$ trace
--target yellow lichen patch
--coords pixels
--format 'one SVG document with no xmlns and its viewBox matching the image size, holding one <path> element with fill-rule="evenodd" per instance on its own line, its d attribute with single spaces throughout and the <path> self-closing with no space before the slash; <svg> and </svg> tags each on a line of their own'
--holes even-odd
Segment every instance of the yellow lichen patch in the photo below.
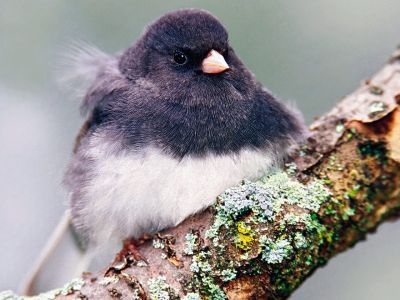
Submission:
<svg viewBox="0 0 400 300">
<path fill-rule="evenodd" d="M 245 223 L 241 221 L 237 223 L 237 234 L 235 239 L 235 243 L 237 247 L 243 250 L 249 250 L 254 240 L 254 239 L 251 227 L 245 224 Z"/>
</svg>

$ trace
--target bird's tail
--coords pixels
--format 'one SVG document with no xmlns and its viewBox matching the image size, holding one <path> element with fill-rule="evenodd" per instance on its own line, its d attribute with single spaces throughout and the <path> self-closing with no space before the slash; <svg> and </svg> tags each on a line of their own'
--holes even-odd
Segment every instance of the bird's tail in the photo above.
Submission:
<svg viewBox="0 0 400 300">
<path fill-rule="evenodd" d="M 83 271 L 87 270 L 92 257 L 90 252 L 82 250 L 77 240 L 71 225 L 71 216 L 69 210 L 67 210 L 58 224 L 33 267 L 23 282 L 20 289 L 20 293 L 24 295 L 30 295 L 56 288 L 63 285 L 74 277 L 80 276 Z"/>
</svg>

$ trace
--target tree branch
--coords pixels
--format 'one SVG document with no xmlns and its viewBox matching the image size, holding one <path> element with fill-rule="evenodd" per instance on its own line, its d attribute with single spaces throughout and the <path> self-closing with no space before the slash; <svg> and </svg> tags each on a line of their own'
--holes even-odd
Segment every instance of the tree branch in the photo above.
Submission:
<svg viewBox="0 0 400 300">
<path fill-rule="evenodd" d="M 285 299 L 317 268 L 323 265 L 333 256 L 352 246 L 372 231 L 382 222 L 400 211 L 400 51 L 396 51 L 386 65 L 371 79 L 364 82 L 359 89 L 346 97 L 329 112 L 311 125 L 311 134 L 306 143 L 295 154 L 285 170 L 268 175 L 255 182 L 246 181 L 229 189 L 220 196 L 215 206 L 198 215 L 191 217 L 175 228 L 166 230 L 139 247 L 144 260 L 136 261 L 128 254 L 123 262 L 96 274 L 87 274 L 62 290 L 53 291 L 52 295 L 58 298 L 106 299 L 110 298 L 137 299 Z"/>
</svg>

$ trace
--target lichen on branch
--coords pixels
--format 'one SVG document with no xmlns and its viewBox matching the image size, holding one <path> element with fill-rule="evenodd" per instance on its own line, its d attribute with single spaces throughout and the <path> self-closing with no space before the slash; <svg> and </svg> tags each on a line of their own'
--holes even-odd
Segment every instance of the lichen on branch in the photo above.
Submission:
<svg viewBox="0 0 400 300">
<path fill-rule="evenodd" d="M 285 170 L 278 170 L 255 181 L 245 181 L 227 190 L 219 196 L 215 205 L 202 213 L 191 217 L 178 226 L 164 231 L 139 248 L 144 260 L 136 261 L 128 254 L 122 265 L 111 265 L 104 271 L 94 274 L 84 274 L 81 286 L 64 294 L 56 294 L 53 298 L 126 299 L 285 299 L 318 267 L 325 264 L 332 256 L 351 247 L 386 219 L 399 213 L 400 207 L 400 49 L 373 78 L 364 82 L 360 88 L 337 104 L 332 110 L 312 124 L 307 142 L 298 149 L 286 166 Z"/>
<path fill-rule="evenodd" d="M 329 191 L 321 180 L 317 179 L 305 184 L 289 177 L 285 171 L 278 171 L 270 175 L 265 176 L 256 182 L 245 181 L 240 185 L 229 189 L 220 196 L 215 207 L 214 220 L 210 228 L 204 236 L 211 241 L 207 252 L 201 251 L 192 258 L 195 264 L 194 273 L 195 287 L 199 289 L 201 293 L 215 300 L 217 295 L 210 293 L 210 289 L 204 287 L 204 279 L 208 282 L 219 282 L 225 288 L 225 282 L 229 282 L 238 277 L 260 275 L 267 273 L 275 276 L 270 276 L 270 285 L 276 287 L 273 294 L 283 294 L 290 290 L 290 286 L 299 284 L 293 277 L 284 281 L 278 274 L 285 274 L 286 270 L 295 275 L 294 270 L 286 267 L 282 270 L 279 266 L 283 266 L 286 261 L 305 261 L 309 264 L 315 264 L 314 260 L 318 258 L 314 254 L 325 239 L 333 242 L 333 234 L 319 220 L 317 214 L 322 204 L 328 201 L 335 201 Z"/>
</svg>

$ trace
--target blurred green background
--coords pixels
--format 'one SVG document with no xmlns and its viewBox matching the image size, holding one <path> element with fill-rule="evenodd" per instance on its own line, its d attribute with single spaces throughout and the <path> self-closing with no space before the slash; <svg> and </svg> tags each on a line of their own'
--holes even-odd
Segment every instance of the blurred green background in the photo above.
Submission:
<svg viewBox="0 0 400 300">
<path fill-rule="evenodd" d="M 221 19 L 230 32 L 230 39 L 237 53 L 263 84 L 283 99 L 295 103 L 303 112 L 308 122 L 329 109 L 340 98 L 355 89 L 361 80 L 367 78 L 382 65 L 400 41 L 400 0 L 372 1 L 368 0 L 336 1 L 323 0 L 295 1 L 120 1 L 93 0 L 89 1 L 1 0 L 0 6 L 0 211 L 2 215 L 0 221 L 0 289 L 15 289 L 52 231 L 64 209 L 67 197 L 61 186 L 62 175 L 69 157 L 74 137 L 81 123 L 77 104 L 57 84 L 59 58 L 69 44 L 77 40 L 88 41 L 111 53 L 126 47 L 136 39 L 147 23 L 167 11 L 183 7 L 201 7 L 209 10 Z M 384 224 L 366 243 L 358 244 L 354 249 L 336 257 L 324 268 L 317 271 L 290 299 L 398 299 L 398 279 L 400 275 L 400 222 Z"/>
</svg>

